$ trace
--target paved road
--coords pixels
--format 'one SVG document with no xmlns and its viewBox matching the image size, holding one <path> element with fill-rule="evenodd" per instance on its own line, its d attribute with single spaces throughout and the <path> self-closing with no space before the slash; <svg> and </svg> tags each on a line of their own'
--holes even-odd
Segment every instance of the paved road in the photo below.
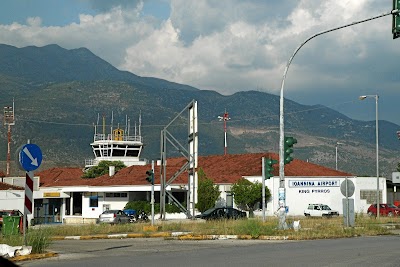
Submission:
<svg viewBox="0 0 400 267">
<path fill-rule="evenodd" d="M 98 267 L 107 266 L 117 267 L 122 266 L 249 266 L 392 266 L 400 266 L 400 260 L 397 250 L 400 243 L 400 236 L 380 236 L 378 237 L 363 237 L 344 239 L 301 241 L 273 241 L 251 240 L 219 240 L 189 241 L 167 240 L 156 238 L 138 239 L 102 240 L 66 240 L 54 242 L 50 249 L 61 254 L 58 258 L 32 261 L 19 263 L 23 266 L 55 266 L 59 267 L 74 266 L 94 266 Z"/>
</svg>

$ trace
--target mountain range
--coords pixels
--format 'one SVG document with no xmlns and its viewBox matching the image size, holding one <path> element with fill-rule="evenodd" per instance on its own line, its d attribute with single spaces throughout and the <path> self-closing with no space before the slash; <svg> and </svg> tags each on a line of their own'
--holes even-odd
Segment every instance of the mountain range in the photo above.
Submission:
<svg viewBox="0 0 400 267">
<path fill-rule="evenodd" d="M 20 48 L 0 43 L 0 105 L 9 106 L 15 101 L 16 124 L 12 128 L 11 157 L 12 173 L 20 174 L 15 162 L 15 150 L 29 140 L 43 148 L 43 162 L 41 169 L 57 166 L 84 166 L 84 159 L 93 158 L 90 143 L 93 139 L 94 125 L 99 124 L 98 130 L 102 128 L 102 118 L 105 118 L 108 134 L 113 113 L 113 126 L 125 127 L 128 116 L 133 130 L 135 122 L 138 128 L 139 113 L 141 118 L 141 131 L 145 145 L 142 156 L 148 159 L 156 159 L 160 157 L 160 131 L 185 108 L 190 101 L 194 100 L 198 101 L 199 133 L 199 154 L 204 155 L 224 154 L 224 131 L 223 122 L 218 119 L 226 111 L 231 119 L 227 122 L 228 154 L 239 154 L 261 152 L 278 152 L 279 144 L 279 96 L 259 91 L 244 91 L 229 95 L 222 95 L 212 90 L 203 90 L 189 86 L 151 77 L 142 77 L 129 72 L 119 70 L 85 48 L 67 50 L 55 44 L 39 47 L 31 46 Z M 364 121 L 354 120 L 330 108 L 320 105 L 303 105 L 285 98 L 285 134 L 296 138 L 298 142 L 294 148 L 294 157 L 332 168 L 336 168 L 336 145 L 338 169 L 357 175 L 376 175 L 375 164 L 376 160 L 375 121 Z M 391 177 L 391 173 L 396 170 L 400 148 L 396 133 L 400 126 L 387 121 L 379 120 L 379 159 L 381 176 Z M 187 114 L 181 116 L 168 128 L 182 144 L 187 145 Z M 4 170 L 7 156 L 7 127 L 0 127 L 0 169 Z M 172 146 L 168 151 L 168 157 L 181 156 Z"/>
</svg>

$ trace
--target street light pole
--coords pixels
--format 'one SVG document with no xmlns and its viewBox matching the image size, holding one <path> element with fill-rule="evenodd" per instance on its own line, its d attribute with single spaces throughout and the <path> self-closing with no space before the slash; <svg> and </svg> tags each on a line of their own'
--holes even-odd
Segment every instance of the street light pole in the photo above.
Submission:
<svg viewBox="0 0 400 267">
<path fill-rule="evenodd" d="M 338 164 L 337 166 L 338 162 L 337 164 L 338 156 L 338 144 L 336 144 L 336 152 L 335 165 L 335 169 L 338 170 Z"/>
<path fill-rule="evenodd" d="M 286 206 L 285 178 L 284 169 L 284 105 L 284 96 L 283 98 L 284 85 L 288 70 L 293 59 L 300 49 L 309 41 L 318 36 L 331 32 L 355 25 L 390 15 L 396 14 L 400 13 L 398 9 L 373 17 L 334 28 L 317 33 L 307 39 L 297 47 L 293 54 L 289 59 L 285 68 L 281 84 L 280 93 L 280 119 L 279 154 L 279 178 L 280 180 L 278 192 L 279 211 L 279 229 L 286 229 L 287 227 L 285 220 L 286 220 L 286 216 L 285 212 Z"/>
<path fill-rule="evenodd" d="M 380 215 L 380 197 L 379 178 L 379 137 L 378 118 L 378 102 L 379 96 L 377 95 L 362 95 L 364 96 L 360 96 L 359 99 L 362 100 L 366 99 L 367 97 L 371 97 L 375 98 L 376 114 L 376 161 L 376 166 L 377 190 L 376 194 L 377 210 L 377 219 L 379 219 Z"/>
<path fill-rule="evenodd" d="M 344 143 L 338 142 L 336 144 L 336 149 L 335 149 L 336 151 L 335 156 L 336 154 L 335 159 L 335 164 L 336 162 L 335 166 L 337 171 L 338 169 L 338 145 L 342 145 Z"/>
</svg>

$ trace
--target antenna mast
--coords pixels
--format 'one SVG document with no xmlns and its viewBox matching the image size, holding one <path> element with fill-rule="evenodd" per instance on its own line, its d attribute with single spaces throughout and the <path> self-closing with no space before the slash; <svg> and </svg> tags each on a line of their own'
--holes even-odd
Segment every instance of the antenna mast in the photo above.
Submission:
<svg viewBox="0 0 400 267">
<path fill-rule="evenodd" d="M 224 112 L 223 116 L 218 116 L 219 120 L 220 121 L 224 121 L 224 155 L 227 155 L 227 121 L 230 120 L 229 114 L 228 113 L 225 108 L 225 114 Z"/>
<path fill-rule="evenodd" d="M 140 109 L 139 118 L 139 136 L 141 136 L 141 122 L 142 124 L 141 117 L 141 111 Z"/>
<path fill-rule="evenodd" d="M 112 110 L 111 119 L 111 132 L 110 132 L 112 136 L 113 130 L 113 120 L 114 120 L 113 116 L 113 112 Z"/>
<path fill-rule="evenodd" d="M 10 171 L 11 151 L 10 147 L 11 143 L 11 126 L 15 125 L 14 106 L 14 98 L 12 106 L 8 106 L 4 107 L 4 125 L 7 126 L 8 130 L 8 135 L 7 133 L 8 139 L 7 157 L 6 176 L 8 176 L 10 175 Z"/>
<path fill-rule="evenodd" d="M 103 126 L 102 124 L 103 131 L 103 139 L 105 139 L 105 116 L 103 113 L 102 122 Z"/>
</svg>

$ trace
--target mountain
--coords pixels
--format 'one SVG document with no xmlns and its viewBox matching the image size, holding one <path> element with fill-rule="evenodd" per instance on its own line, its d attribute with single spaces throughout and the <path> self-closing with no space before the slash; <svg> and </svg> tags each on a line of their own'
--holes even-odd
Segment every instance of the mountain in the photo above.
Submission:
<svg viewBox="0 0 400 267">
<path fill-rule="evenodd" d="M 133 126 L 141 111 L 142 121 L 142 133 L 145 145 L 142 156 L 149 159 L 160 158 L 160 131 L 185 108 L 192 99 L 198 101 L 199 123 L 199 154 L 204 155 L 223 154 L 224 124 L 217 119 L 226 110 L 231 118 L 228 122 L 228 153 L 235 154 L 258 152 L 278 152 L 279 132 L 279 96 L 257 91 L 245 91 L 226 96 L 213 91 L 204 90 L 152 77 L 141 77 L 125 71 L 120 71 L 85 48 L 67 50 L 57 45 L 18 48 L 7 45 L 0 45 L 0 105 L 9 106 L 15 98 L 16 125 L 12 127 L 12 159 L 18 146 L 26 143 L 28 139 L 42 148 L 44 157 L 42 169 L 54 166 L 83 166 L 85 158 L 92 158 L 92 152 L 89 145 L 93 138 L 94 124 L 105 115 L 107 125 L 111 120 L 111 111 L 114 117 L 114 126 L 125 126 L 128 115 Z M 336 111 L 321 105 L 306 106 L 285 98 L 285 134 L 296 137 L 299 143 L 295 145 L 295 157 L 335 169 L 336 150 L 336 142 L 344 143 L 338 147 L 338 166 L 340 170 L 360 175 L 375 175 L 375 121 L 360 121 L 354 120 Z M 381 174 L 390 177 L 397 166 L 400 147 L 395 133 L 399 129 L 398 125 L 382 120 L 379 124 L 380 144 L 379 142 L 380 170 Z M 184 146 L 187 142 L 187 114 L 183 113 L 168 129 Z M 0 159 L 0 169 L 4 169 L 7 152 L 7 129 L 1 126 Z M 169 156 L 181 156 L 172 146 L 168 151 Z M 13 161 L 13 172 L 18 172 Z"/>
</svg>

